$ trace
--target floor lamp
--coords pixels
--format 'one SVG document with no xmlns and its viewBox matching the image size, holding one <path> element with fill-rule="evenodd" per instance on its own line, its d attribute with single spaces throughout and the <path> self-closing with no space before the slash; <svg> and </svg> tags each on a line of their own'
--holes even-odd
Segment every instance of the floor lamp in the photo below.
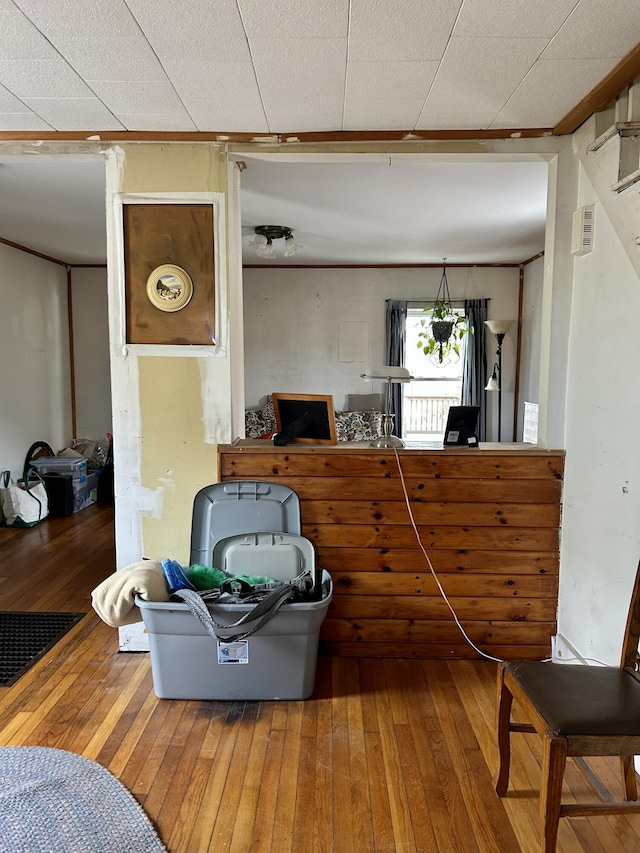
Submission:
<svg viewBox="0 0 640 853">
<path fill-rule="evenodd" d="M 393 434 L 394 416 L 391 412 L 392 383 L 401 383 L 408 382 L 413 378 L 408 369 L 396 366 L 372 367 L 368 372 L 361 374 L 361 378 L 368 380 L 387 380 L 385 396 L 385 409 L 382 419 L 382 435 L 370 442 L 370 447 L 383 448 L 404 447 L 404 441 L 400 438 Z"/>
<path fill-rule="evenodd" d="M 513 320 L 486 320 L 485 324 L 497 340 L 497 347 L 496 354 L 498 358 L 498 362 L 494 364 L 492 373 L 484 390 L 491 391 L 498 391 L 498 442 L 501 441 L 502 394 L 502 343 L 505 336 L 513 324 Z"/>
</svg>

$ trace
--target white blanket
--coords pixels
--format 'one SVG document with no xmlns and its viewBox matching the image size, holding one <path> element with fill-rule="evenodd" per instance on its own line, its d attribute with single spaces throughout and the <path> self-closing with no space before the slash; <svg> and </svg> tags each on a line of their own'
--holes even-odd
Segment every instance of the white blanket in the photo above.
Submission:
<svg viewBox="0 0 640 853">
<path fill-rule="evenodd" d="M 113 628 L 142 621 L 142 615 L 135 603 L 136 594 L 146 601 L 169 602 L 169 594 L 161 562 L 159 561 L 144 560 L 130 565 L 118 571 L 103 581 L 92 593 L 92 606 L 101 619 Z"/>
</svg>

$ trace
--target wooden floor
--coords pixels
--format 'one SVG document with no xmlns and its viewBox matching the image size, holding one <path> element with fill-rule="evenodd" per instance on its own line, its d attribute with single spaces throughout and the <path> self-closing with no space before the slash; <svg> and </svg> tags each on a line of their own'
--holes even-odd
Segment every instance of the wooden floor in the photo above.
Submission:
<svg viewBox="0 0 640 853">
<path fill-rule="evenodd" d="M 102 623 L 90 609 L 90 591 L 114 569 L 112 509 L 94 506 L 66 519 L 50 519 L 29 531 L 0 528 L 0 610 L 87 611 L 87 616 L 50 652 L 11 688 L 0 688 L 0 745 L 44 745 L 69 750 L 100 762 L 120 778 L 142 804 L 171 853 L 260 853 L 365 853 L 369 851 L 518 853 L 538 850 L 538 800 L 540 761 L 536 738 L 515 735 L 510 795 L 502 801 L 493 792 L 492 775 L 497 761 L 494 735 L 495 663 L 473 661 L 410 661 L 345 658 L 319 658 L 315 696 L 304 702 L 218 702 L 158 700 L 154 695 L 148 654 L 118 653 L 117 632 Z M 562 819 L 557 853 L 610 853 L 640 851 L 640 816 Z M 593 786 L 572 761 L 567 774 L 566 797 L 594 798 Z M 616 760 L 603 759 L 595 765 L 613 795 L 620 796 Z"/>
</svg>

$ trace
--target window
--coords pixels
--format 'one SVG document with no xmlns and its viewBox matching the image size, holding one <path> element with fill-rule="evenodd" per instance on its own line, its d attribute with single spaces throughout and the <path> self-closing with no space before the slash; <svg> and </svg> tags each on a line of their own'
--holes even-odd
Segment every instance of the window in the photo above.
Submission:
<svg viewBox="0 0 640 853">
<path fill-rule="evenodd" d="M 460 358 L 454 355 L 448 362 L 441 365 L 418 349 L 419 333 L 423 328 L 421 320 L 425 319 L 429 322 L 430 314 L 422 309 L 409 307 L 407 312 L 405 348 L 405 365 L 415 379 L 402 385 L 403 395 L 403 437 L 409 440 L 436 440 L 443 439 L 449 407 L 453 405 L 460 405 L 461 397 L 464 352 L 467 336 L 463 337 Z M 456 313 L 463 315 L 463 309 L 456 309 Z"/>
</svg>

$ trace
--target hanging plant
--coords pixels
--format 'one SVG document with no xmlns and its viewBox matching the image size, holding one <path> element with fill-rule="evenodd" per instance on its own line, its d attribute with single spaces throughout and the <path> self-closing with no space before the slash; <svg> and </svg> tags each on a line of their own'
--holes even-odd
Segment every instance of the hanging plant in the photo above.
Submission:
<svg viewBox="0 0 640 853">
<path fill-rule="evenodd" d="M 421 319 L 422 330 L 418 334 L 419 340 L 417 346 L 438 366 L 443 366 L 451 361 L 453 357 L 460 357 L 462 340 L 469 330 L 466 319 L 452 308 L 446 273 L 445 259 L 444 257 L 442 275 L 438 291 L 433 305 L 424 307 L 424 311 L 429 313 L 431 317 Z"/>
<path fill-rule="evenodd" d="M 454 312 L 445 314 L 446 303 L 435 302 L 433 306 L 426 306 L 423 311 L 431 313 L 431 318 L 422 318 L 420 322 L 423 328 L 418 334 L 418 348 L 433 361 L 438 365 L 443 366 L 454 357 L 460 358 L 462 340 L 469 330 L 465 318 L 461 315 Z"/>
</svg>

